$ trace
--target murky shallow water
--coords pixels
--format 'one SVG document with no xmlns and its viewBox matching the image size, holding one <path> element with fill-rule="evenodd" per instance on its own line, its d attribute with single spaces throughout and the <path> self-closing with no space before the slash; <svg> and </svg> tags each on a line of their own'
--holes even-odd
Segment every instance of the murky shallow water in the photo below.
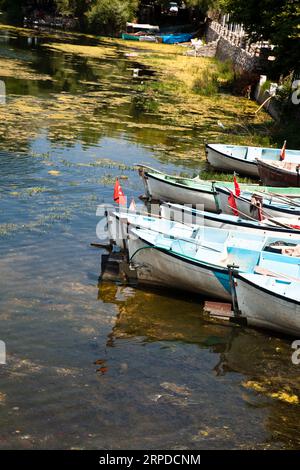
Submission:
<svg viewBox="0 0 300 470">
<path fill-rule="evenodd" d="M 136 197 L 143 192 L 142 184 L 132 166 L 137 162 L 145 162 L 169 171 L 191 171 L 200 169 L 200 162 L 187 162 L 187 168 L 172 158 L 180 146 L 181 152 L 196 148 L 205 136 L 194 136 L 191 130 L 166 128 L 155 113 L 146 115 L 138 112 L 133 105 L 134 83 L 131 69 L 136 65 L 122 54 L 96 60 L 52 51 L 42 46 L 44 42 L 51 43 L 51 39 L 20 36 L 15 32 L 2 31 L 0 35 L 0 60 L 4 59 L 0 74 L 7 87 L 7 105 L 0 110 L 5 116 L 0 124 L 0 339 L 6 342 L 9 363 L 0 367 L 0 448 L 142 448 L 146 449 L 247 448 L 298 448 L 300 442 L 299 405 L 288 402 L 299 393 L 299 367 L 292 365 L 290 340 L 265 333 L 216 323 L 203 318 L 200 299 L 168 292 L 136 290 L 130 287 L 111 284 L 98 285 L 101 253 L 89 246 L 95 237 L 97 203 L 111 202 L 114 178 L 123 174 L 122 185 L 127 195 Z M 17 73 L 8 73 L 15 64 Z"/>
</svg>

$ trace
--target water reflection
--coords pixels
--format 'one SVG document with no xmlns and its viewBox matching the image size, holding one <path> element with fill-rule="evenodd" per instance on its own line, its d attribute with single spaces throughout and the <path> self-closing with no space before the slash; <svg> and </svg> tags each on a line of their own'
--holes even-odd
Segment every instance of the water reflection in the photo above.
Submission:
<svg viewBox="0 0 300 470">
<path fill-rule="evenodd" d="M 142 337 L 146 342 L 157 341 L 182 341 L 186 343 L 203 344 L 207 346 L 216 346 L 224 343 L 231 332 L 228 328 L 205 320 L 202 314 L 202 306 L 196 302 L 196 297 L 190 301 L 186 300 L 185 296 L 172 293 L 172 304 L 168 295 L 156 290 L 142 290 L 103 281 L 99 286 L 99 293 L 98 298 L 105 303 L 112 303 L 118 307 L 118 313 L 115 324 L 109 337 L 108 344 L 113 347 L 115 341 L 121 338 Z"/>
<path fill-rule="evenodd" d="M 177 353 L 181 343 L 194 345 L 200 350 L 197 356 L 206 378 L 208 373 L 214 380 L 216 389 L 223 381 L 239 384 L 231 398 L 225 393 L 227 405 L 234 412 L 236 398 L 242 407 L 264 411 L 265 419 L 264 426 L 270 435 L 264 444 L 265 448 L 271 447 L 296 445 L 300 443 L 299 437 L 298 406 L 292 403 L 291 397 L 298 397 L 300 389 L 300 379 L 296 369 L 291 360 L 291 351 L 289 341 L 273 336 L 268 337 L 260 332 L 206 319 L 201 312 L 201 304 L 194 299 L 187 301 L 184 297 L 173 295 L 170 303 L 169 292 L 137 290 L 131 287 L 104 282 L 99 285 L 99 300 L 117 306 L 118 312 L 115 324 L 108 336 L 107 347 L 118 347 L 122 341 L 134 338 L 146 344 L 158 342 Z M 175 402 L 182 404 L 178 396 L 185 396 L 184 402 L 191 404 L 200 399 L 199 395 L 195 398 L 190 389 L 188 393 L 180 388 L 177 383 L 164 383 L 162 388 L 167 390 L 167 395 L 171 394 Z M 210 365 L 209 369 L 204 365 L 201 350 L 208 350 L 216 359 L 207 361 Z M 188 369 L 191 362 L 187 358 L 185 365 Z M 185 385 L 191 381 L 185 376 Z M 109 370 L 105 362 L 105 373 Z M 200 371 L 194 370 L 197 376 Z M 163 399 L 164 393 L 158 399 Z M 210 408 L 210 402 L 206 404 Z"/>
</svg>

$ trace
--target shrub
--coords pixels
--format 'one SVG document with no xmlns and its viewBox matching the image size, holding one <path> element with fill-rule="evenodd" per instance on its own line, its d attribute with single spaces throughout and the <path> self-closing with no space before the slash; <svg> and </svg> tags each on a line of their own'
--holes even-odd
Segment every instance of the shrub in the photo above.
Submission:
<svg viewBox="0 0 300 470">
<path fill-rule="evenodd" d="M 233 67 L 230 61 L 221 62 L 219 61 L 214 61 L 210 66 L 200 70 L 200 74 L 195 79 L 193 85 L 193 92 L 201 94 L 207 96 L 211 96 L 223 90 L 230 88 L 234 84 L 235 75 Z"/>
<path fill-rule="evenodd" d="M 194 80 L 193 89 L 194 92 L 205 96 L 211 96 L 217 93 L 219 89 L 218 82 L 218 74 L 207 67 L 203 70 L 201 71 L 201 75 L 200 75 Z"/>
</svg>

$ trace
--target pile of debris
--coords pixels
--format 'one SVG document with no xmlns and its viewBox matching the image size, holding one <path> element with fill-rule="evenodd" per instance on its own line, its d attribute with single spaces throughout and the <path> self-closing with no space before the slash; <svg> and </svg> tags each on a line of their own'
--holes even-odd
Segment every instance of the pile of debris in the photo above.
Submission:
<svg viewBox="0 0 300 470">
<path fill-rule="evenodd" d="M 207 44 L 206 44 L 200 39 L 191 39 L 191 44 L 188 51 L 187 50 L 186 55 L 194 57 L 215 57 L 219 40 L 214 41 Z"/>
</svg>

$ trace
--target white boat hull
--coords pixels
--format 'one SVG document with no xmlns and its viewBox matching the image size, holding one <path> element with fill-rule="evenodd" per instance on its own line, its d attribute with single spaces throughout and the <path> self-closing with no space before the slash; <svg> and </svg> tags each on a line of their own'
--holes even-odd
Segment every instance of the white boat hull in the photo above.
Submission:
<svg viewBox="0 0 300 470">
<path fill-rule="evenodd" d="M 168 182 L 154 178 L 150 175 L 146 176 L 147 192 L 148 194 L 153 200 L 174 202 L 184 204 L 197 205 L 200 210 L 200 205 L 205 211 L 216 212 L 217 208 L 216 209 L 215 195 L 214 191 L 208 187 L 207 190 L 196 190 L 192 188 L 184 187 Z"/>
<path fill-rule="evenodd" d="M 207 160 L 211 166 L 219 170 L 220 170 L 232 173 L 236 172 L 236 173 L 255 177 L 259 177 L 258 168 L 256 162 L 243 160 L 232 156 L 221 153 L 209 146 L 207 146 L 206 151 L 207 156 Z"/>
<path fill-rule="evenodd" d="M 247 323 L 251 326 L 261 327 L 293 335 L 300 335 L 300 305 L 285 299 L 276 296 L 253 286 L 241 278 L 235 279 L 238 307 L 242 316 L 247 318 Z"/>
<path fill-rule="evenodd" d="M 184 290 L 205 295 L 211 297 L 230 301 L 231 297 L 230 293 L 222 284 L 212 270 L 191 263 L 186 260 L 180 259 L 167 253 L 154 248 L 144 247 L 148 245 L 142 240 L 138 238 L 136 239 L 129 239 L 128 243 L 129 253 L 129 259 L 133 257 L 132 262 L 136 270 L 138 280 L 142 283 L 168 287 L 169 288 Z"/>
</svg>

